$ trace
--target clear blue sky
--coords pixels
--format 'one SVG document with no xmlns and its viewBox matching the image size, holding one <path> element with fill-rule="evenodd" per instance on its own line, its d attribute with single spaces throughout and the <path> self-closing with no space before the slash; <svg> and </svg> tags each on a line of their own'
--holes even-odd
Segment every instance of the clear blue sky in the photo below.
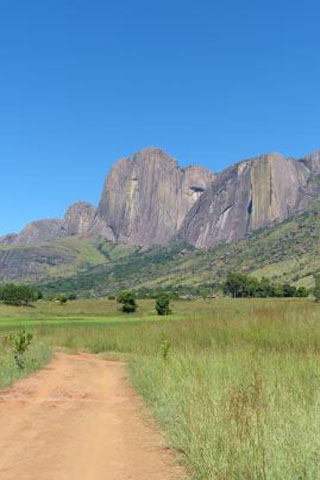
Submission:
<svg viewBox="0 0 320 480">
<path fill-rule="evenodd" d="M 97 204 L 105 176 L 114 161 L 145 146 L 159 146 L 175 156 L 182 165 L 199 163 L 217 171 L 233 162 L 269 151 L 281 151 L 287 155 L 299 157 L 320 147 L 320 38 L 319 29 L 320 1 L 272 0 L 193 0 L 0 0 L 0 233 L 19 230 L 27 222 L 35 219 L 62 216 L 66 207 L 80 198 Z"/>
</svg>

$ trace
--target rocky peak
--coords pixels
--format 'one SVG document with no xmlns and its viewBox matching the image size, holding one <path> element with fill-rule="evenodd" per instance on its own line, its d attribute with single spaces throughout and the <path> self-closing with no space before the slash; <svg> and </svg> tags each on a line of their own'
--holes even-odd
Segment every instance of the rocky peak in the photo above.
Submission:
<svg viewBox="0 0 320 480">
<path fill-rule="evenodd" d="M 72 235 L 88 233 L 93 220 L 96 213 L 96 207 L 89 203 L 82 201 L 77 201 L 69 207 L 65 215 L 64 219 L 64 223 L 63 227 L 67 236 Z"/>
<path fill-rule="evenodd" d="M 223 242 L 231 242 L 242 238 L 249 232 L 266 226 L 276 221 L 282 221 L 306 206 L 310 198 L 305 194 L 307 188 L 310 171 L 302 164 L 276 153 L 263 155 L 254 159 L 246 160 L 228 168 L 216 179 L 195 204 L 187 215 L 179 233 L 184 240 L 200 248 L 208 248 Z"/>
<path fill-rule="evenodd" d="M 161 149 L 153 148 L 146 148 L 125 159 L 120 160 L 116 163 L 107 177 L 95 220 L 91 230 L 100 233 L 112 241 L 140 245 L 163 244 L 168 242 L 176 233 L 188 211 L 202 193 L 211 183 L 214 177 L 208 169 L 200 167 L 180 168 L 175 160 Z"/>
<path fill-rule="evenodd" d="M 17 244 L 28 244 L 41 243 L 49 241 L 64 236 L 63 227 L 64 222 L 60 219 L 47 219 L 35 221 L 26 225 L 16 237 L 12 243 Z"/>
<path fill-rule="evenodd" d="M 302 159 L 299 161 L 302 163 L 312 172 L 318 174 L 320 174 L 320 150 L 318 150 L 306 156 Z"/>
<path fill-rule="evenodd" d="M 9 245 L 14 243 L 16 239 L 17 235 L 16 233 L 10 233 L 0 237 L 0 245 Z"/>
</svg>

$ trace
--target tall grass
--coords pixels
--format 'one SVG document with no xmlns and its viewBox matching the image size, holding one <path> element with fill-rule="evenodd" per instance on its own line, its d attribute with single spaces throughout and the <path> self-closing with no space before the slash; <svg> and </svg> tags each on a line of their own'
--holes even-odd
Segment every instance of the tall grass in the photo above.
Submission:
<svg viewBox="0 0 320 480">
<path fill-rule="evenodd" d="M 96 353 L 113 351 L 127 354 L 130 379 L 142 395 L 167 434 L 168 443 L 177 449 L 192 478 L 198 480 L 318 480 L 320 476 L 320 307 L 309 300 L 217 300 L 209 302 L 180 302 L 172 306 L 176 315 L 160 320 L 153 314 L 150 302 L 142 302 L 141 321 L 138 314 L 132 317 L 119 316 L 114 310 L 111 316 L 92 318 L 86 312 L 85 321 L 57 323 L 57 327 L 50 321 L 36 322 L 35 327 L 39 338 L 48 345 L 60 345 L 76 350 L 85 349 Z M 101 303 L 98 315 L 103 309 Z"/>
<path fill-rule="evenodd" d="M 0 388 L 2 389 L 7 387 L 20 378 L 24 377 L 43 367 L 50 359 L 51 355 L 51 349 L 44 343 L 33 343 L 29 348 L 25 354 L 25 364 L 23 369 L 19 368 L 18 367 L 15 361 L 12 348 L 2 343 L 0 351 Z"/>
<path fill-rule="evenodd" d="M 192 477 L 197 480 L 317 480 L 320 474 L 320 309 L 312 302 L 256 301 L 230 301 L 211 304 L 211 312 L 190 313 L 183 318 L 129 323 L 92 326 L 86 325 L 61 329 L 43 328 L 40 333 L 52 343 L 78 349 L 87 349 L 95 353 L 109 351 L 130 353 L 129 370 L 131 380 L 140 392 L 167 433 L 168 442 L 178 450 Z M 194 304 L 184 303 L 185 310 L 194 308 Z"/>
</svg>

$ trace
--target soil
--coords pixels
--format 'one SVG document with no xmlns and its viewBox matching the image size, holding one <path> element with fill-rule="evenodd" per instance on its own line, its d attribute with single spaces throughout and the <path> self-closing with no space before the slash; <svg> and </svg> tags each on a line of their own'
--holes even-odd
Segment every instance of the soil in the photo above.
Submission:
<svg viewBox="0 0 320 480">
<path fill-rule="evenodd" d="M 139 397 L 128 383 L 124 364 L 120 362 L 108 361 L 88 353 L 73 355 L 58 351 L 52 361 L 46 368 L 27 378 L 19 381 L 10 389 L 0 392 L 0 479 L 7 480 L 158 480 L 171 480 L 181 478 L 182 474 L 171 452 L 163 447 L 162 436 L 145 414 Z"/>
</svg>

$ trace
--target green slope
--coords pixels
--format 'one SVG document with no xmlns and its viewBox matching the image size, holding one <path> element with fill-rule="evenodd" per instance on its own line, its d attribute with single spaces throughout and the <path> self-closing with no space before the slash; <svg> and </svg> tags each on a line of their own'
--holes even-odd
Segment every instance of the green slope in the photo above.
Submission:
<svg viewBox="0 0 320 480">
<path fill-rule="evenodd" d="M 84 247 L 80 239 L 73 240 L 77 243 L 71 248 L 74 253 L 78 247 L 82 259 L 86 258 L 88 264 L 78 268 L 75 274 L 40 283 L 42 288 L 51 293 L 76 291 L 83 295 L 104 295 L 116 292 L 123 288 L 150 289 L 160 288 L 169 289 L 177 288 L 181 291 L 193 290 L 197 287 L 216 288 L 229 271 L 241 271 L 260 277 L 264 275 L 277 282 L 291 281 L 297 285 L 312 286 L 314 273 L 320 270 L 320 201 L 295 217 L 271 228 L 256 232 L 244 240 L 228 245 L 222 245 L 210 251 L 200 252 L 191 247 L 181 243 L 177 243 L 164 247 L 153 247 L 147 250 L 131 248 L 127 246 L 117 246 L 104 242 Z M 77 265 L 78 259 L 72 263 Z"/>
</svg>

